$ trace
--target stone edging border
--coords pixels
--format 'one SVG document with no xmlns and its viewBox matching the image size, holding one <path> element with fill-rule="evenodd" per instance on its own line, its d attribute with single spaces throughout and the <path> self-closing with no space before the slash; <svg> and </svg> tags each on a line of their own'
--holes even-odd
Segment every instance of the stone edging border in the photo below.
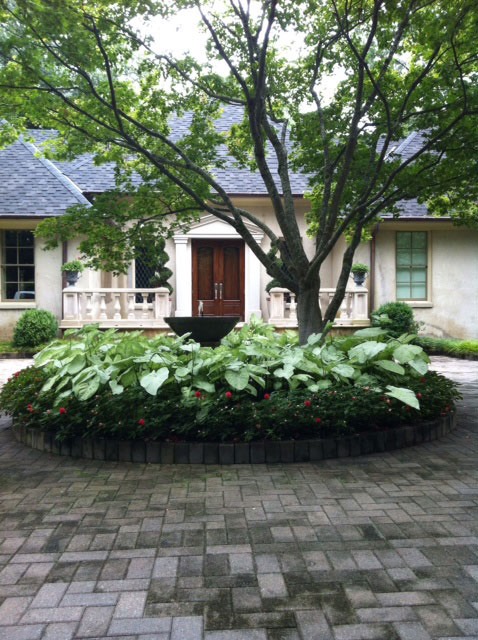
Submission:
<svg viewBox="0 0 478 640">
<path fill-rule="evenodd" d="M 266 441 L 246 443 L 200 443 L 188 442 L 176 443 L 149 441 L 125 441 L 102 439 L 85 439 L 78 437 L 62 442 L 57 441 L 52 433 L 46 433 L 13 425 L 12 429 L 17 441 L 38 450 L 65 456 L 104 461 L 120 461 L 157 464 L 248 464 L 305 462 L 364 455 L 394 450 L 439 439 L 456 428 L 456 413 L 451 413 L 434 421 L 426 422 L 417 425 L 355 435 L 347 437 L 318 440 L 281 441 Z"/>
</svg>

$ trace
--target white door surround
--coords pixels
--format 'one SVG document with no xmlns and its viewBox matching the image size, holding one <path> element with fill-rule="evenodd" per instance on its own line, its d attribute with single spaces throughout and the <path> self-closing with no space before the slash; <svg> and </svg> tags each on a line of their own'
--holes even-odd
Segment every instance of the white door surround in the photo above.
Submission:
<svg viewBox="0 0 478 640">
<path fill-rule="evenodd" d="M 197 223 L 193 224 L 188 232 L 183 234 L 177 234 L 173 236 L 176 252 L 175 260 L 176 264 L 176 305 L 175 316 L 192 316 L 192 259 L 191 240 L 196 238 L 229 239 L 240 239 L 239 235 L 231 226 L 209 214 L 202 217 Z M 246 244 L 245 253 L 245 321 L 249 321 L 251 315 L 262 316 L 260 303 L 261 295 L 260 285 L 261 279 L 261 263 Z M 264 235 L 260 229 L 250 222 L 244 222 L 258 244 L 262 242 Z"/>
</svg>

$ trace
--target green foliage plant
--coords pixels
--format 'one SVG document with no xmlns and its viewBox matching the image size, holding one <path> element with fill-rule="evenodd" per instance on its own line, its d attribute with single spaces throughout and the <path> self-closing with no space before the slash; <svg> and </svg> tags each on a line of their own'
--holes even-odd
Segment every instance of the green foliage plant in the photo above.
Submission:
<svg viewBox="0 0 478 640">
<path fill-rule="evenodd" d="M 478 340 L 459 340 L 426 336 L 419 336 L 414 341 L 414 343 L 419 345 L 428 353 L 453 356 L 455 357 L 470 358 L 478 358 Z"/>
<path fill-rule="evenodd" d="M 61 267 L 61 271 L 64 272 L 79 272 L 81 273 L 84 269 L 85 268 L 83 263 L 79 260 L 73 260 L 63 264 Z"/>
<path fill-rule="evenodd" d="M 49 342 L 57 337 L 58 331 L 58 323 L 56 317 L 50 312 L 46 310 L 30 309 L 22 313 L 14 328 L 13 339 L 13 346 L 21 348 L 32 348 Z"/>
<path fill-rule="evenodd" d="M 458 394 L 453 383 L 428 371 L 428 357 L 419 346 L 412 344 L 413 335 L 394 339 L 378 328 L 363 329 L 348 337 L 332 339 L 313 334 L 306 345 L 299 345 L 296 333 L 275 334 L 271 326 L 255 321 L 226 337 L 217 349 L 205 348 L 185 337 L 177 338 L 161 336 L 148 340 L 139 332 L 122 334 L 112 330 L 102 332 L 93 326 L 69 332 L 66 340 L 53 342 L 36 356 L 34 366 L 8 381 L 0 394 L 0 408 L 13 414 L 18 423 L 57 433 L 57 437 L 96 435 L 112 437 L 168 440 L 235 441 L 321 437 L 377 428 L 381 425 L 395 426 L 444 414 L 452 410 Z"/>
<path fill-rule="evenodd" d="M 362 263 L 354 263 L 351 268 L 351 273 L 355 274 L 365 274 L 369 272 L 370 268 L 366 264 Z"/>
<path fill-rule="evenodd" d="M 389 302 L 380 306 L 376 311 L 372 313 L 372 326 L 386 329 L 389 335 L 397 338 L 403 334 L 415 334 L 419 329 L 419 323 L 415 321 L 414 317 L 413 310 L 410 306 L 403 302 Z"/>
</svg>

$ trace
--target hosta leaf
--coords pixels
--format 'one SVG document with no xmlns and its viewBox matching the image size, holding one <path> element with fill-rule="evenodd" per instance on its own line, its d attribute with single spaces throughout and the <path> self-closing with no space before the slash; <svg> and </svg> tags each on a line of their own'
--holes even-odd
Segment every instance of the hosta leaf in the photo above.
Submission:
<svg viewBox="0 0 478 640">
<path fill-rule="evenodd" d="M 355 346 L 350 349 L 348 353 L 350 359 L 354 359 L 363 364 L 372 359 L 386 348 L 386 344 L 373 341 L 368 341 Z"/>
<path fill-rule="evenodd" d="M 201 389 L 207 392 L 208 393 L 214 393 L 215 391 L 215 385 L 205 380 L 199 379 L 195 379 L 193 383 L 194 387 L 197 388 Z"/>
<path fill-rule="evenodd" d="M 294 373 L 294 368 L 292 365 L 288 364 L 284 364 L 284 366 L 278 368 L 274 371 L 274 375 L 277 377 L 281 378 L 285 378 L 289 379 Z"/>
<path fill-rule="evenodd" d="M 428 364 L 423 359 L 419 358 L 416 358 L 408 362 L 409 366 L 419 373 L 421 375 L 425 375 L 428 371 Z"/>
<path fill-rule="evenodd" d="M 77 399 L 81 401 L 87 400 L 96 394 L 100 386 L 100 377 L 96 375 L 81 379 L 73 384 L 73 392 Z"/>
<path fill-rule="evenodd" d="M 399 400 L 405 404 L 419 410 L 420 406 L 415 394 L 412 390 L 406 388 L 396 387 L 388 384 L 386 395 L 395 398 Z"/>
<path fill-rule="evenodd" d="M 191 374 L 191 369 L 186 367 L 178 367 L 175 372 L 174 374 L 176 379 L 181 379 L 186 377 Z"/>
<path fill-rule="evenodd" d="M 124 389 L 123 385 L 117 383 L 116 380 L 110 380 L 109 383 L 110 388 L 113 394 L 113 395 L 117 395 L 121 394 L 124 390 Z"/>
<path fill-rule="evenodd" d="M 386 335 L 387 331 L 378 327 L 370 327 L 368 328 L 361 329 L 354 332 L 354 336 L 358 337 L 367 338 L 372 338 L 381 336 Z"/>
<path fill-rule="evenodd" d="M 389 360 L 377 360 L 374 364 L 379 367 L 383 369 L 399 375 L 405 375 L 405 369 L 399 364 L 393 361 Z"/>
<path fill-rule="evenodd" d="M 341 377 L 350 378 L 354 377 L 355 373 L 355 369 L 351 366 L 346 364 L 339 364 L 332 367 L 331 371 L 337 375 Z"/>
<path fill-rule="evenodd" d="M 228 383 L 233 389 L 237 390 L 241 390 L 245 389 L 249 381 L 249 374 L 246 367 L 243 367 L 237 371 L 231 370 L 227 370 L 225 373 L 225 377 Z"/>
<path fill-rule="evenodd" d="M 416 356 L 423 353 L 422 347 L 416 345 L 406 344 L 402 344 L 394 350 L 393 355 L 394 359 L 400 363 L 408 363 L 412 360 L 415 360 Z"/>
<path fill-rule="evenodd" d="M 144 388 L 146 392 L 153 396 L 157 395 L 157 391 L 163 384 L 169 376 L 169 370 L 165 367 L 160 369 L 146 374 L 140 380 L 140 385 Z"/>
</svg>

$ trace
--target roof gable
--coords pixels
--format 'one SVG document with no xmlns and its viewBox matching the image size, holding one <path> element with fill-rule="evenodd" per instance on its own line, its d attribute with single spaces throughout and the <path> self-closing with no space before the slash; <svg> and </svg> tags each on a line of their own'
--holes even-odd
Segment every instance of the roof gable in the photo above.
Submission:
<svg viewBox="0 0 478 640">
<path fill-rule="evenodd" d="M 0 215 L 16 217 L 42 217 L 62 214 L 70 206 L 77 204 L 89 204 L 79 188 L 50 161 L 36 155 L 40 152 L 34 145 L 20 138 L 17 142 L 0 151 Z"/>
</svg>

